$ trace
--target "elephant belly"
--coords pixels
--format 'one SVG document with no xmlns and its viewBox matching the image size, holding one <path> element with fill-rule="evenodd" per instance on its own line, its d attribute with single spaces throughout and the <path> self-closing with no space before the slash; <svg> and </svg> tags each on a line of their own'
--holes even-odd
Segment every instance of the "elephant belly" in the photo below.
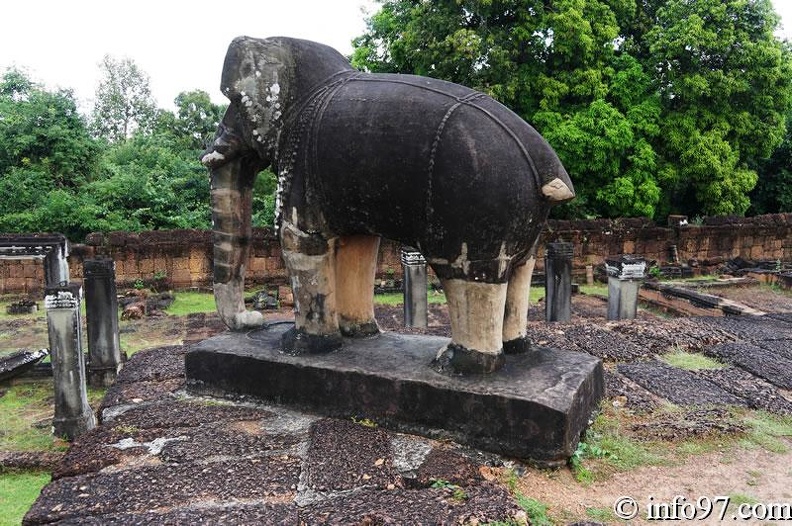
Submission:
<svg viewBox="0 0 792 526">
<path fill-rule="evenodd" d="M 329 231 L 339 234 L 376 234 L 418 247 L 443 276 L 502 283 L 506 279 L 510 260 L 529 252 L 550 209 L 540 195 L 541 178 L 563 169 L 547 143 L 524 121 L 491 98 L 464 87 L 432 79 L 398 75 L 375 75 L 350 81 L 337 90 L 322 111 L 309 140 L 313 154 L 305 184 L 317 194 Z"/>
</svg>

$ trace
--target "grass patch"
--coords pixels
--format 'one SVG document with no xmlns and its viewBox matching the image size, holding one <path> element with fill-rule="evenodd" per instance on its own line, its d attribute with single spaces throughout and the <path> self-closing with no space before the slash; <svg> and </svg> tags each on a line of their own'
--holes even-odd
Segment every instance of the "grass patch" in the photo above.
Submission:
<svg viewBox="0 0 792 526">
<path fill-rule="evenodd" d="M 46 316 L 46 312 L 44 308 L 44 303 L 43 296 L 39 298 L 29 297 L 22 295 L 5 295 L 0 298 L 0 321 L 24 319 L 31 320 L 29 319 L 43 318 Z M 35 301 L 39 309 L 35 312 L 30 314 L 7 314 L 7 307 L 16 302 L 26 298 Z"/>
<path fill-rule="evenodd" d="M 570 466 L 577 480 L 583 484 L 606 479 L 617 473 L 631 470 L 644 466 L 671 466 L 683 461 L 687 457 L 738 448 L 750 449 L 760 447 L 774 453 L 785 453 L 790 450 L 790 438 L 792 434 L 792 416 L 782 416 L 755 410 L 735 409 L 733 416 L 736 423 L 745 427 L 745 432 L 723 435 L 711 435 L 678 441 L 649 440 L 633 435 L 630 428 L 634 423 L 634 416 L 627 415 L 616 409 L 606 406 L 590 428 L 570 461 Z M 677 412 L 678 408 L 671 406 L 657 410 L 671 415 Z"/>
<path fill-rule="evenodd" d="M 393 306 L 403 305 L 404 301 L 404 297 L 402 293 L 387 293 L 383 294 L 374 294 L 374 304 Z M 443 292 L 429 290 L 427 296 L 428 303 L 442 304 L 446 303 L 446 298 Z"/>
<path fill-rule="evenodd" d="M 208 292 L 182 291 L 174 293 L 174 302 L 168 307 L 167 312 L 172 315 L 177 316 L 183 316 L 196 313 L 211 313 L 216 312 L 216 307 L 214 295 Z"/>
<path fill-rule="evenodd" d="M 131 320 L 127 323 L 135 324 L 139 326 L 135 332 L 122 332 L 119 336 L 121 349 L 130 357 L 141 350 L 170 345 L 180 345 L 182 341 L 182 334 L 176 334 L 172 336 L 164 337 L 160 334 L 154 333 L 146 333 L 144 324 L 146 320 Z M 123 320 L 120 325 L 123 326 Z"/>
<path fill-rule="evenodd" d="M 40 381 L 24 383 L 10 386 L 4 396 L 0 397 L 0 450 L 7 451 L 52 451 L 59 450 L 52 437 L 51 423 L 47 420 L 52 418 L 54 413 L 53 388 L 51 382 Z"/>
<path fill-rule="evenodd" d="M 627 417 L 612 408 L 606 406 L 602 413 L 598 415 L 591 427 L 587 430 L 584 438 L 570 461 L 570 466 L 577 480 L 584 484 L 606 479 L 615 473 L 631 470 L 642 466 L 659 465 L 666 465 L 670 463 L 669 456 L 672 452 L 666 445 L 659 445 L 653 442 L 641 441 L 629 435 L 625 430 L 630 424 L 624 421 Z"/>
<path fill-rule="evenodd" d="M 753 411 L 746 416 L 743 421 L 749 428 L 745 438 L 741 440 L 741 445 L 748 447 L 754 447 L 758 446 L 775 453 L 786 453 L 789 449 L 789 442 L 785 438 L 792 437 L 792 416 L 784 416 L 771 414 L 763 411 Z"/>
<path fill-rule="evenodd" d="M 596 283 L 596 281 L 594 285 L 579 285 L 580 292 L 586 295 L 594 296 L 598 296 L 606 298 L 608 297 L 608 285 L 601 283 Z"/>
<path fill-rule="evenodd" d="M 532 526 L 553 526 L 553 522 L 549 517 L 547 513 L 548 507 L 549 506 L 535 499 L 527 497 L 519 493 L 515 494 L 515 499 L 517 503 L 526 513 Z"/>
<path fill-rule="evenodd" d="M 690 353 L 678 349 L 662 356 L 661 359 L 670 365 L 681 369 L 693 371 L 705 369 L 720 369 L 726 366 L 723 363 L 700 354 Z"/>
<path fill-rule="evenodd" d="M 54 438 L 52 434 L 52 419 L 54 415 L 54 397 L 52 379 L 29 381 L 8 386 L 4 396 L 0 397 L 0 451 L 35 451 L 48 452 L 65 450 L 67 444 Z M 89 404 L 94 408 L 98 406 L 107 391 L 103 388 L 97 389 L 88 387 L 87 396 Z"/>
<path fill-rule="evenodd" d="M 0 472 L 0 526 L 15 526 L 21 524 L 23 517 L 40 493 L 42 488 L 52 479 L 49 472 Z"/>
<path fill-rule="evenodd" d="M 607 523 L 611 523 L 619 521 L 612 509 L 607 507 L 591 507 L 586 509 L 586 515 L 590 518 L 598 522 Z"/>
<path fill-rule="evenodd" d="M 739 493 L 731 493 L 728 495 L 730 499 L 729 505 L 732 506 L 738 507 L 743 504 L 756 504 L 760 502 L 757 499 L 748 495 L 743 494 Z"/>
</svg>

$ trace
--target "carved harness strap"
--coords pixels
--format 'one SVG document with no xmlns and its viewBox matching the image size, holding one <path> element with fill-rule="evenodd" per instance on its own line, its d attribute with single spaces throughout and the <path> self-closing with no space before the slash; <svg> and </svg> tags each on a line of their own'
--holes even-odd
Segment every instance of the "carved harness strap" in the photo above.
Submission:
<svg viewBox="0 0 792 526">
<path fill-rule="evenodd" d="M 303 152 L 307 157 L 298 160 L 297 156 L 303 141 L 307 139 L 312 148 L 316 148 L 316 131 L 323 112 L 335 92 L 348 82 L 363 74 L 352 70 L 346 70 L 332 75 L 319 84 L 317 88 L 292 106 L 294 109 L 288 110 L 284 118 L 284 127 L 288 130 L 286 136 L 279 143 L 275 156 L 278 160 L 277 173 L 278 182 L 276 193 L 275 227 L 276 233 L 279 231 L 283 214 L 283 197 L 291 194 L 292 182 L 298 161 L 302 163 L 303 175 L 308 179 L 316 173 L 315 166 L 315 150 Z M 305 133 L 310 133 L 308 138 Z"/>
</svg>

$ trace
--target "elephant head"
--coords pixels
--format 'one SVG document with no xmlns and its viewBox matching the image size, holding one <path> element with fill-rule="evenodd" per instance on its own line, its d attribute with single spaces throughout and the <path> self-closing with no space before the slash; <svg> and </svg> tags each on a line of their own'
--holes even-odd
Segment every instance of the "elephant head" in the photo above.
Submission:
<svg viewBox="0 0 792 526">
<path fill-rule="evenodd" d="M 336 51 L 328 47 L 295 39 L 237 37 L 229 46 L 222 71 L 221 90 L 230 103 L 212 144 L 201 156 L 201 161 L 211 172 L 212 219 L 214 236 L 214 290 L 219 313 L 229 328 L 239 330 L 262 325 L 260 313 L 245 311 L 243 302 L 245 266 L 248 257 L 251 232 L 252 187 L 257 173 L 273 164 L 283 128 L 292 104 L 301 100 L 328 76 L 351 69 L 347 61 Z M 317 45 L 323 53 L 316 55 Z"/>
</svg>

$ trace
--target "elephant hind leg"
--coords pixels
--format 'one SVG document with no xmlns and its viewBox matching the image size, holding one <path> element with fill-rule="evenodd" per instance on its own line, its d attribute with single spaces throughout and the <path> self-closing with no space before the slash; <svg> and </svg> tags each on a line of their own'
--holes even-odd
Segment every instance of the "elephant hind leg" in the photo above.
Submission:
<svg viewBox="0 0 792 526">
<path fill-rule="evenodd" d="M 296 354 L 328 352 L 339 348 L 342 343 L 336 307 L 335 274 L 335 238 L 329 240 L 320 235 L 303 232 L 285 221 L 281 227 L 281 243 L 284 260 L 291 278 L 295 307 L 295 327 L 283 335 L 282 350 L 289 354 Z"/>
<path fill-rule="evenodd" d="M 442 283 L 447 299 L 450 317 L 452 338 L 451 343 L 439 352 L 433 363 L 434 367 L 442 372 L 467 373 L 489 373 L 497 371 L 504 363 L 502 336 L 507 289 L 507 283 L 483 283 L 459 279 L 445 279 Z"/>
<path fill-rule="evenodd" d="M 530 343 L 527 338 L 526 331 L 531 279 L 536 260 L 532 255 L 525 263 L 513 269 L 508 284 L 503 331 L 504 353 L 511 354 L 527 352 L 530 348 Z"/>
<path fill-rule="evenodd" d="M 340 237 L 336 244 L 336 283 L 337 303 L 340 331 L 344 336 L 357 337 L 371 336 L 380 333 L 375 319 L 373 305 L 373 293 L 377 259 L 380 240 L 379 236 L 356 235 Z"/>
</svg>

